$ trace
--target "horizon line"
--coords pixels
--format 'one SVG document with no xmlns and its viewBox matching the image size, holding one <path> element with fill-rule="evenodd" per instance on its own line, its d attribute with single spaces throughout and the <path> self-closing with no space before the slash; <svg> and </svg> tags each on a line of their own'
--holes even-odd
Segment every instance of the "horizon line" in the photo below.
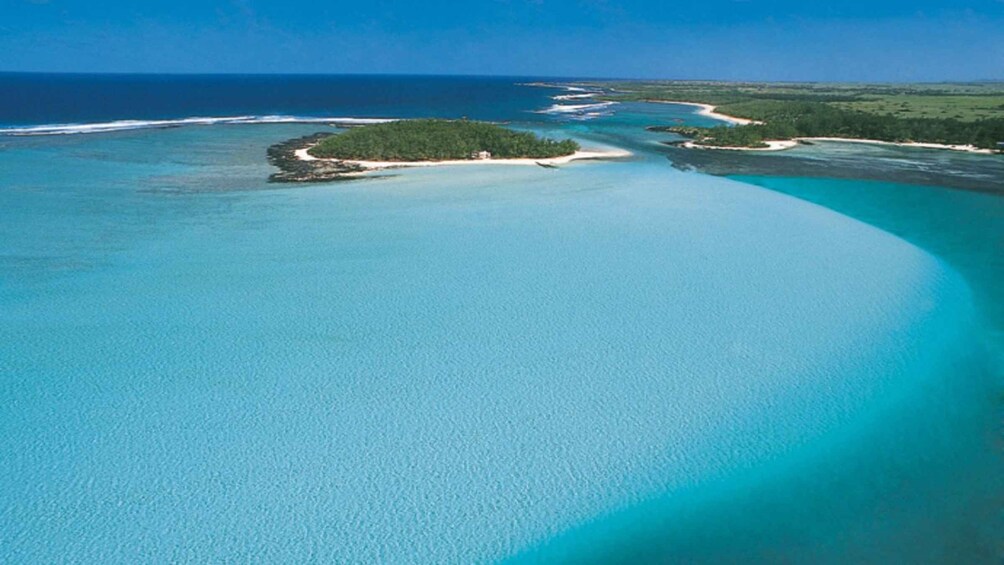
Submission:
<svg viewBox="0 0 1004 565">
<path fill-rule="evenodd" d="M 323 77 L 401 77 L 414 78 L 418 77 L 439 78 L 491 78 L 533 80 L 646 82 L 644 81 L 744 84 L 853 84 L 869 85 L 890 84 L 906 85 L 931 84 L 995 84 L 1004 83 L 1004 78 L 982 78 L 974 79 L 906 81 L 890 80 L 881 81 L 867 80 L 794 80 L 693 78 L 615 77 L 556 75 L 485 74 L 471 73 L 392 73 L 340 72 L 327 73 L 315 72 L 240 72 L 224 71 L 218 72 L 148 71 L 13 71 L 0 70 L 0 75 L 54 75 L 77 76 L 167 76 L 190 77 L 268 77 L 272 76 Z"/>
</svg>

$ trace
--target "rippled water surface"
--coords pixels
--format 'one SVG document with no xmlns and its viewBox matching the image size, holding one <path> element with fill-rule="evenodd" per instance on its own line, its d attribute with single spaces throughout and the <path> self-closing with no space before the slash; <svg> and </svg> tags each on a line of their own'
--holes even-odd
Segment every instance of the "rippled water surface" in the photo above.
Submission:
<svg viewBox="0 0 1004 565">
<path fill-rule="evenodd" d="M 267 185 L 266 146 L 326 127 L 320 124 L 212 125 L 80 135 L 0 137 L 0 403 L 0 561 L 118 563 L 142 561 L 405 562 L 581 561 L 770 562 L 994 562 L 1000 491 L 993 475 L 998 375 L 985 346 L 996 338 L 984 271 L 969 269 L 933 244 L 830 202 L 815 200 L 873 225 L 779 192 L 814 200 L 762 178 L 725 179 L 675 170 L 644 125 L 654 120 L 699 119 L 680 106 L 625 105 L 605 116 L 532 114 L 555 101 L 525 106 L 520 127 L 630 148 L 634 159 L 548 168 L 495 166 L 404 171 L 358 182 L 305 186 Z"/>
</svg>

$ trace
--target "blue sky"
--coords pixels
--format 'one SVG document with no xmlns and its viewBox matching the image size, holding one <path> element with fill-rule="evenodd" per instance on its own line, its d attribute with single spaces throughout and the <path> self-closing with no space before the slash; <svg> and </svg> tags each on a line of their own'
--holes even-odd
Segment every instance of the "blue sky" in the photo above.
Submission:
<svg viewBox="0 0 1004 565">
<path fill-rule="evenodd" d="M 767 80 L 945 80 L 1004 79 L 1004 0 L 882 0 L 833 2 L 806 0 L 468 0 L 463 2 L 379 0 L 310 2 L 299 0 L 0 0 L 0 71 L 141 72 L 237 72 L 479 74 L 558 76 L 696 78 Z"/>
</svg>

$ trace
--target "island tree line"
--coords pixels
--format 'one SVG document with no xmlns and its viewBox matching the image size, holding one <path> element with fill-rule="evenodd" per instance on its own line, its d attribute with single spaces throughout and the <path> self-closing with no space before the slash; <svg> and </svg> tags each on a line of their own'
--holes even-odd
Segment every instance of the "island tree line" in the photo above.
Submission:
<svg viewBox="0 0 1004 565">
<path fill-rule="evenodd" d="M 514 131 L 491 123 L 463 120 L 422 119 L 397 121 L 354 128 L 342 134 L 328 137 L 309 150 L 310 155 L 322 158 L 368 161 L 424 161 L 474 159 L 478 153 L 488 151 L 493 159 L 533 158 L 542 159 L 571 155 L 579 149 L 578 143 L 569 139 L 558 141 L 539 137 L 531 132 Z"/>
</svg>

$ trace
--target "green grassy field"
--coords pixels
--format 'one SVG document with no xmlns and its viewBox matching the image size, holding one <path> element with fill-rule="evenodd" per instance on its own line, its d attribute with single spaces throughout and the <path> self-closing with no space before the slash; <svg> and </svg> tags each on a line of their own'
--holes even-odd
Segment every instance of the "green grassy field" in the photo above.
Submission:
<svg viewBox="0 0 1004 565">
<path fill-rule="evenodd" d="M 970 122 L 1004 116 L 1004 94 L 990 94 L 981 96 L 963 95 L 929 95 L 903 94 L 897 95 L 862 96 L 861 100 L 850 102 L 838 102 L 834 104 L 842 108 L 876 114 L 910 118 L 947 118 Z"/>
</svg>

